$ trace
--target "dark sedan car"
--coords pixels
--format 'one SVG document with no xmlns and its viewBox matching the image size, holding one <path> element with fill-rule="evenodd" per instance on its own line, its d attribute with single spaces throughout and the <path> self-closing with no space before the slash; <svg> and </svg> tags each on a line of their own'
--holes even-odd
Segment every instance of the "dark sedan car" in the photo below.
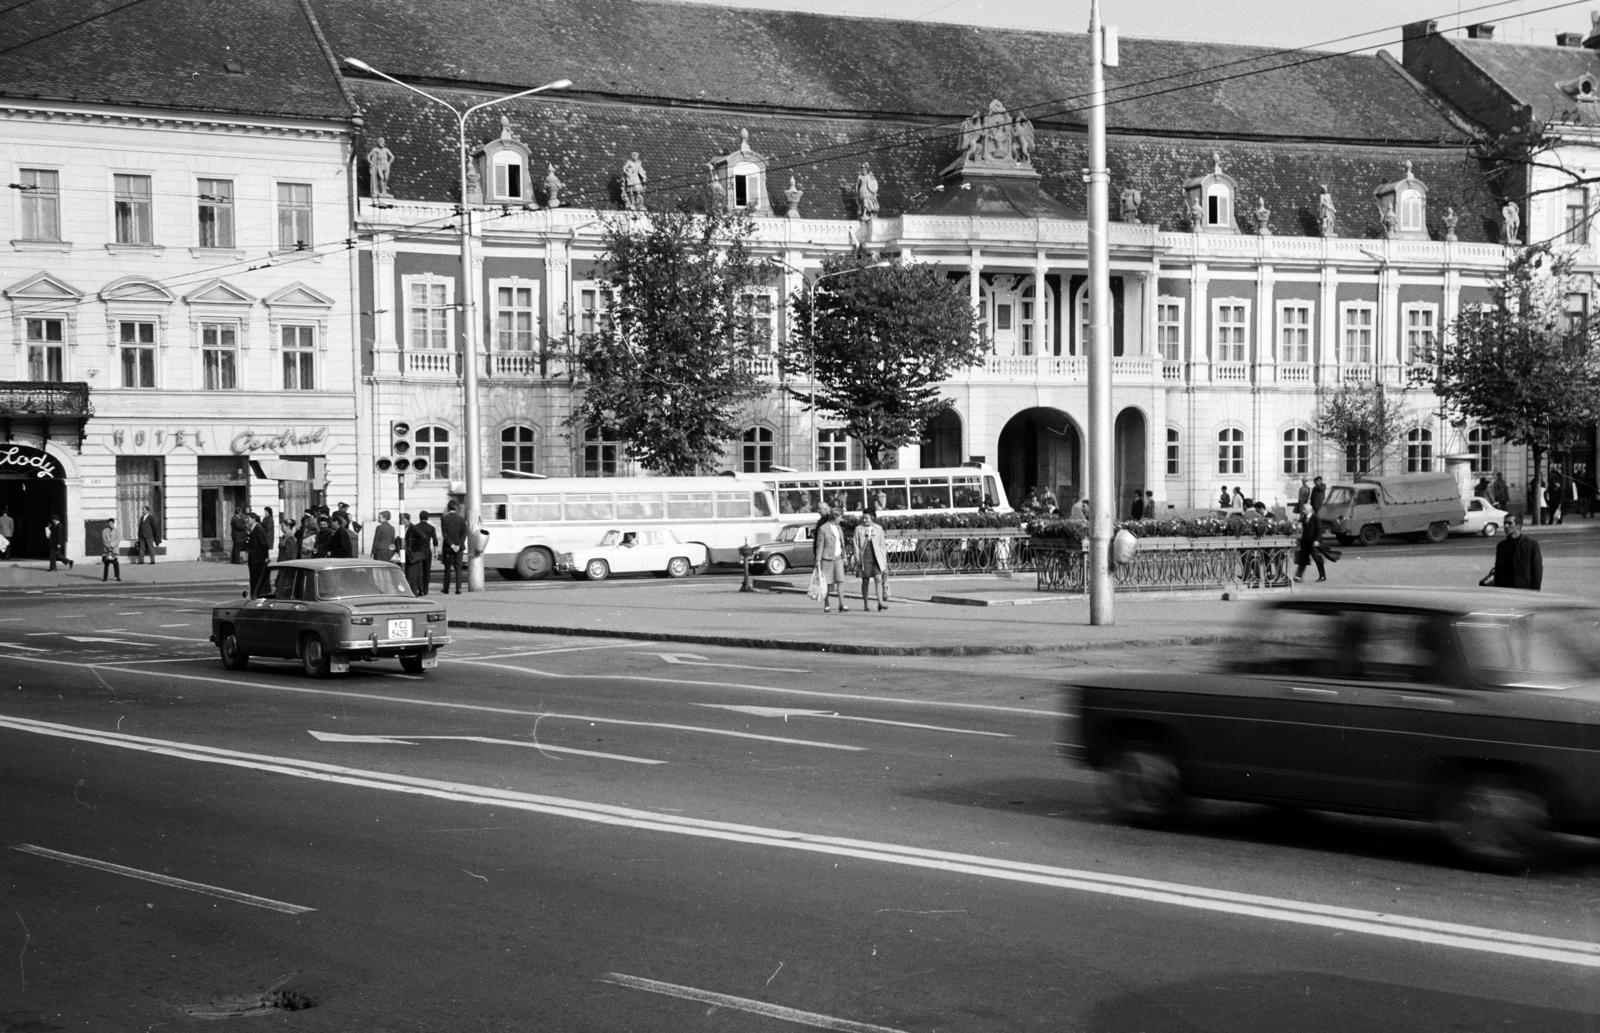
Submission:
<svg viewBox="0 0 1600 1033">
<path fill-rule="evenodd" d="M 1225 645 L 1217 664 L 1205 671 L 1114 672 L 1081 677 L 1068 689 L 1068 743 L 1075 758 L 1105 773 L 1108 801 L 1120 818 L 1157 827 L 1179 818 L 1186 798 L 1203 797 L 1431 820 L 1469 861 L 1498 871 L 1523 867 L 1537 860 L 1553 829 L 1600 835 L 1600 607 L 1528 592 L 1373 589 L 1290 597 L 1264 605 L 1248 615 L 1249 639 Z"/>
<path fill-rule="evenodd" d="M 776 539 L 756 546 L 751 558 L 752 570 L 763 570 L 770 575 L 780 575 L 792 568 L 809 568 L 814 566 L 814 542 L 812 525 L 791 525 L 784 527 Z"/>
<path fill-rule="evenodd" d="M 450 642 L 444 604 L 429 598 L 415 597 L 399 567 L 392 563 L 359 559 L 313 559 L 271 564 L 266 573 L 271 595 L 213 607 L 211 641 L 218 646 L 223 665 L 232 671 L 244 668 L 252 655 L 298 659 L 305 673 L 314 676 L 348 672 L 351 662 L 396 658 L 406 672 L 415 673 L 437 666 L 437 650 Z"/>
</svg>

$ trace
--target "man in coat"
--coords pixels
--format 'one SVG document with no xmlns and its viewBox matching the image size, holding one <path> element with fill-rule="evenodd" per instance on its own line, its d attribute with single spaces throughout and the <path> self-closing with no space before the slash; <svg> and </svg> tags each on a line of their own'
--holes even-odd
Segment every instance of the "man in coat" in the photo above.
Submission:
<svg viewBox="0 0 1600 1033">
<path fill-rule="evenodd" d="M 464 558 L 468 531 L 466 520 L 459 512 L 459 502 L 452 500 L 448 503 L 446 512 L 441 518 L 441 530 L 442 592 L 449 594 L 453 573 L 455 584 L 455 594 L 461 594 L 462 564 Z"/>
<path fill-rule="evenodd" d="M 250 529 L 250 518 L 245 510 L 236 508 L 230 522 L 231 549 L 230 562 L 236 564 L 244 562 L 244 552 Z"/>
<path fill-rule="evenodd" d="M 1539 591 L 1542 586 L 1542 553 L 1538 542 L 1522 534 L 1522 518 L 1513 514 L 1506 516 L 1502 540 L 1497 544 L 1494 568 L 1479 584 Z"/>
<path fill-rule="evenodd" d="M 245 548 L 248 566 L 249 590 L 252 596 L 265 596 L 268 591 L 265 581 L 265 572 L 274 545 L 272 533 L 261 521 L 258 515 L 252 511 L 247 514 L 247 531 Z"/>
<path fill-rule="evenodd" d="M 420 511 L 418 520 L 407 527 L 404 540 L 407 579 L 415 595 L 424 596 L 429 593 L 433 555 L 437 538 L 436 530 L 428 521 L 428 511 Z M 409 522 L 409 515 L 402 514 L 402 522 Z"/>
<path fill-rule="evenodd" d="M 393 559 L 396 546 L 396 531 L 391 521 L 391 513 L 387 509 L 379 512 L 379 523 L 375 529 L 371 557 L 376 560 L 387 562 Z"/>
<path fill-rule="evenodd" d="M 155 564 L 154 548 L 162 542 L 159 524 L 153 514 L 150 506 L 145 506 L 137 528 L 136 563 L 142 565 L 147 559 L 150 564 Z"/>
<path fill-rule="evenodd" d="M 1323 477 L 1319 475 L 1314 478 L 1314 483 L 1309 500 L 1309 508 L 1312 513 L 1320 513 L 1326 497 L 1326 487 Z"/>
</svg>

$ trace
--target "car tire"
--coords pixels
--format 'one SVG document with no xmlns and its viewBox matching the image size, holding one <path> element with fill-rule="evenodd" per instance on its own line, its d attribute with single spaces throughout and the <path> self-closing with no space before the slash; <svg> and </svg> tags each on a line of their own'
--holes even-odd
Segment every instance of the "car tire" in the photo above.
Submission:
<svg viewBox="0 0 1600 1033">
<path fill-rule="evenodd" d="M 299 655 L 302 671 L 306 676 L 320 678 L 328 676 L 331 666 L 331 657 L 325 644 L 320 636 L 314 633 L 306 633 L 301 636 L 299 644 Z"/>
<path fill-rule="evenodd" d="M 1425 533 L 1426 540 L 1431 543 L 1437 543 L 1445 541 L 1448 536 L 1448 524 L 1443 521 L 1439 521 L 1430 523 Z"/>
<path fill-rule="evenodd" d="M 229 670 L 242 670 L 247 667 L 250 657 L 239 645 L 235 628 L 231 625 L 225 625 L 222 630 L 218 645 L 221 661 L 224 667 Z"/>
<path fill-rule="evenodd" d="M 1480 535 L 1487 538 L 1497 536 L 1500 527 L 1494 523 L 1486 523 L 1480 531 Z"/>
<path fill-rule="evenodd" d="M 520 580 L 542 580 L 549 577 L 554 569 L 554 558 L 549 549 L 539 546 L 529 546 L 520 552 L 515 563 L 514 572 Z"/>
<path fill-rule="evenodd" d="M 1361 528 L 1357 539 L 1362 546 L 1369 546 L 1376 545 L 1382 537 L 1382 530 L 1380 526 L 1375 524 L 1366 525 Z"/>
<path fill-rule="evenodd" d="M 408 674 L 422 674 L 424 671 L 424 657 L 420 655 L 407 655 L 399 657 L 402 670 Z"/>
<path fill-rule="evenodd" d="M 588 581 L 597 582 L 606 580 L 610 574 L 609 564 L 603 559 L 596 558 L 589 561 L 584 568 L 584 576 Z"/>
<path fill-rule="evenodd" d="M 669 562 L 665 572 L 667 577 L 676 579 L 691 576 L 695 569 L 693 564 L 685 557 L 672 557 Z"/>
<path fill-rule="evenodd" d="M 1107 804 L 1119 819 L 1131 825 L 1146 828 L 1163 828 L 1171 825 L 1181 816 L 1185 803 L 1182 770 L 1175 752 L 1170 745 L 1155 737 L 1135 736 L 1127 739 L 1119 745 L 1108 766 L 1105 793 Z"/>
<path fill-rule="evenodd" d="M 1548 848 L 1550 820 L 1548 802 L 1530 780 L 1513 773 L 1474 770 L 1451 782 L 1441 795 L 1435 822 L 1446 840 L 1469 864 L 1484 870 L 1505 873 L 1523 871 L 1535 864 Z"/>
<path fill-rule="evenodd" d="M 774 576 L 780 576 L 788 569 L 789 564 L 786 558 L 781 555 L 772 555 L 766 562 L 766 569 L 768 574 Z"/>
</svg>

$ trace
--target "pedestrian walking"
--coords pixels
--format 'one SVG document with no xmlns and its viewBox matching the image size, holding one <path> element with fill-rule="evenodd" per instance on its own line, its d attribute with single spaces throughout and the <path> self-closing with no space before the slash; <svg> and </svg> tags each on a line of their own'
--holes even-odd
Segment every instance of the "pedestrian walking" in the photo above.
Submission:
<svg viewBox="0 0 1600 1033">
<path fill-rule="evenodd" d="M 396 549 L 397 539 L 396 529 L 391 522 L 391 512 L 387 510 L 379 511 L 379 523 L 375 529 L 371 555 L 373 559 L 386 562 L 393 560 Z"/>
<path fill-rule="evenodd" d="M 1322 524 L 1318 511 L 1312 510 L 1305 517 L 1298 542 L 1296 556 L 1296 568 L 1293 576 L 1294 582 L 1301 582 L 1308 565 L 1314 562 L 1318 573 L 1317 582 L 1327 581 L 1323 554 L 1321 550 L 1320 540 L 1322 531 Z"/>
<path fill-rule="evenodd" d="M 442 592 L 449 594 L 453 574 L 455 585 L 455 594 L 461 594 L 462 565 L 468 532 L 466 520 L 459 512 L 459 503 L 452 499 L 447 505 L 447 511 L 441 518 L 441 538 Z"/>
<path fill-rule="evenodd" d="M 829 598 L 837 599 L 840 613 L 848 609 L 843 601 L 842 584 L 844 573 L 844 543 L 837 513 L 830 511 L 824 518 L 818 533 L 817 552 L 817 569 L 820 574 L 822 585 L 823 613 L 829 612 Z"/>
<path fill-rule="evenodd" d="M 114 519 L 108 519 L 101 533 L 102 557 L 102 583 L 107 582 L 109 575 L 114 572 L 116 581 L 121 583 L 119 554 L 120 536 L 116 528 Z"/>
<path fill-rule="evenodd" d="M 266 570 L 273 547 L 273 534 L 262 522 L 257 514 L 252 511 L 247 514 L 246 555 L 249 582 L 248 591 L 251 596 L 258 597 L 267 595 Z"/>
<path fill-rule="evenodd" d="M 882 526 L 876 522 L 873 510 L 869 509 L 864 512 L 854 535 L 854 546 L 857 557 L 861 584 L 862 607 L 864 611 L 869 609 L 869 586 L 875 589 L 877 610 L 881 612 L 887 609 L 889 565 L 886 541 Z"/>
<path fill-rule="evenodd" d="M 1325 501 L 1327 488 L 1322 475 L 1316 475 L 1313 480 L 1313 486 L 1309 502 L 1310 512 L 1319 513 Z"/>
<path fill-rule="evenodd" d="M 1234 512 L 1239 513 L 1243 513 L 1247 507 L 1247 501 L 1245 496 L 1243 495 L 1241 486 L 1234 486 L 1232 493 L 1229 508 Z"/>
<path fill-rule="evenodd" d="M 1498 508 L 1504 510 L 1508 508 L 1510 499 L 1509 487 L 1502 472 L 1496 472 L 1493 483 L 1490 488 L 1494 504 Z"/>
<path fill-rule="evenodd" d="M 421 596 L 428 594 L 428 581 L 431 565 L 433 527 L 426 522 L 427 512 L 422 510 L 420 522 L 414 522 L 408 513 L 401 513 L 406 577 L 414 595 Z"/>
<path fill-rule="evenodd" d="M 0 559 L 5 559 L 9 557 L 12 540 L 15 536 L 15 526 L 13 518 L 10 516 L 8 507 L 0 507 Z"/>
<path fill-rule="evenodd" d="M 66 532 L 59 516 L 51 515 L 44 532 L 50 571 L 55 571 L 57 562 L 64 563 L 69 570 L 73 568 L 75 562 L 66 556 Z"/>
<path fill-rule="evenodd" d="M 1537 541 L 1523 534 L 1523 519 L 1512 513 L 1505 518 L 1502 540 L 1497 544 L 1494 567 L 1478 584 L 1537 591 L 1542 589 L 1542 551 Z"/>
<path fill-rule="evenodd" d="M 246 544 L 250 529 L 250 518 L 245 510 L 241 508 L 236 508 L 230 521 L 230 532 L 231 548 L 230 563 L 237 564 L 245 562 L 244 555 Z"/>
<path fill-rule="evenodd" d="M 156 563 L 154 549 L 160 545 L 162 540 L 159 523 L 153 514 L 151 507 L 147 505 L 143 509 L 143 513 L 138 524 L 135 556 L 137 564 L 142 565 L 147 559 L 150 564 Z"/>
<path fill-rule="evenodd" d="M 1297 514 L 1304 518 L 1310 507 L 1312 489 L 1308 478 L 1302 474 L 1298 490 L 1295 510 Z"/>
</svg>

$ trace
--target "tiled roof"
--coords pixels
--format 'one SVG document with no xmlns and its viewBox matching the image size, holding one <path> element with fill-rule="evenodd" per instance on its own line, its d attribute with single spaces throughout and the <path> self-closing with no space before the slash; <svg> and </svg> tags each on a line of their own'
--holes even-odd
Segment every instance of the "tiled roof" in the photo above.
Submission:
<svg viewBox="0 0 1600 1033">
<path fill-rule="evenodd" d="M 1040 122 L 1080 125 L 1088 89 L 1087 39 L 1084 34 L 1015 31 L 948 24 L 746 9 L 653 0 L 324 0 L 311 0 L 335 50 L 402 78 L 488 87 L 526 87 L 566 76 L 583 93 L 636 101 L 939 120 L 962 117 L 998 98 Z M 1425 142 L 1458 139 L 1461 134 L 1422 97 L 1405 75 L 1380 58 L 1301 52 L 1284 55 L 1256 47 L 1124 38 L 1120 66 L 1108 71 L 1111 129 L 1209 136 Z"/>
<path fill-rule="evenodd" d="M 1557 87 L 1558 82 L 1577 78 L 1585 74 L 1600 76 L 1600 54 L 1583 48 L 1518 44 L 1488 40 L 1450 40 L 1466 59 L 1483 72 L 1515 103 L 1530 106 L 1534 120 L 1541 121 L 1577 115 L 1577 101 Z"/>
<path fill-rule="evenodd" d="M 565 186 L 561 199 L 567 207 L 620 207 L 620 170 L 630 151 L 639 151 L 650 177 L 646 204 L 657 209 L 706 192 L 707 162 L 738 146 L 740 129 L 749 129 L 751 147 L 768 159 L 768 188 L 777 205 L 792 173 L 803 192 L 801 215 L 810 218 L 853 218 L 852 189 L 862 161 L 868 162 L 879 180 L 881 215 L 943 210 L 952 191 L 939 192 L 940 172 L 958 155 L 957 133 L 941 127 L 904 121 L 599 102 L 548 94 L 497 106 L 474 117 L 467 137 L 474 145 L 498 135 L 502 110 L 532 153 L 531 180 L 542 184 L 546 163 L 553 163 Z M 1462 215 L 1456 233 L 1465 241 L 1493 240 L 1498 206 L 1482 185 L 1482 173 L 1463 146 L 1307 143 L 1300 141 L 1206 141 L 1152 134 L 1117 134 L 1108 140 L 1112 198 L 1130 183 L 1143 193 L 1142 219 L 1173 230 L 1188 227 L 1181 183 L 1211 169 L 1214 150 L 1239 186 L 1238 211 L 1253 211 L 1260 196 L 1274 213 L 1271 224 L 1276 234 L 1316 234 L 1315 198 L 1325 182 L 1339 211 L 1339 236 L 1379 236 L 1373 189 L 1402 177 L 1407 159 L 1429 190 L 1430 231 L 1442 238 L 1440 217 L 1448 205 Z M 456 196 L 456 124 L 443 109 L 387 83 L 357 80 L 351 86 L 364 112 L 366 140 L 356 143 L 362 154 L 380 134 L 395 157 L 389 185 L 397 200 L 441 200 Z M 1080 173 L 1087 163 L 1087 138 L 1082 132 L 1038 128 L 1034 166 L 1042 174 L 1037 188 L 1071 213 L 1085 213 L 1088 201 Z M 446 90 L 446 98 L 462 108 L 491 96 Z M 1238 228 L 1248 233 L 1255 225 L 1241 214 Z M 1000 209 L 962 214 L 1014 215 Z"/>
<path fill-rule="evenodd" d="M 309 17 L 298 0 L 145 0 L 131 5 L 124 0 L 78 0 L 9 5 L 0 22 L 0 97 L 70 101 L 215 112 L 342 119 L 350 115 L 328 56 L 320 49 Z M 237 62 L 238 72 L 229 71 L 225 62 Z"/>
</svg>

